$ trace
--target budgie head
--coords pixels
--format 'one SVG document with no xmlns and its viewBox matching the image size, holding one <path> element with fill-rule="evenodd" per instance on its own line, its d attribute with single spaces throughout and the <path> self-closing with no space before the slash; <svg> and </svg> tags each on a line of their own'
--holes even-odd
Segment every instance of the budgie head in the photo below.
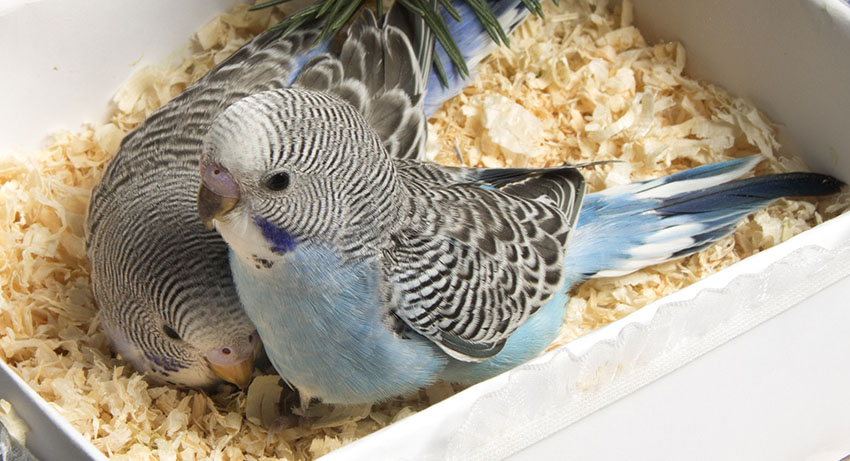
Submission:
<svg viewBox="0 0 850 461">
<path fill-rule="evenodd" d="M 260 350 L 260 342 L 253 325 L 242 310 L 231 281 L 229 271 L 171 248 L 174 242 L 162 241 L 145 251 L 127 252 L 123 245 L 132 237 L 132 228 L 106 219 L 97 221 L 97 232 L 90 240 L 88 250 L 92 265 L 92 289 L 98 304 L 100 321 L 114 348 L 140 372 L 157 381 L 185 387 L 208 387 L 224 380 L 245 387 L 251 378 L 254 358 Z M 179 240 L 209 249 L 214 247 L 207 241 L 215 234 L 206 234 L 204 238 Z M 173 228 L 177 236 L 197 229 L 185 229 L 174 223 Z M 213 255 L 226 262 L 226 247 L 221 245 L 221 254 Z"/>
<path fill-rule="evenodd" d="M 236 323 L 229 321 L 234 318 L 242 319 L 243 315 L 230 313 L 226 307 L 200 304 L 216 300 L 203 294 L 194 299 L 191 290 L 173 294 L 177 299 L 146 300 L 129 294 L 126 289 L 112 296 L 101 296 L 102 301 L 116 297 L 121 305 L 120 309 L 101 310 L 101 322 L 115 349 L 138 370 L 154 380 L 180 386 L 193 387 L 208 387 L 223 380 L 245 387 L 250 380 L 255 356 L 260 348 L 259 339 L 251 323 Z M 165 313 L 171 303 L 180 304 L 176 318 Z"/>
<path fill-rule="evenodd" d="M 231 106 L 215 120 L 204 142 L 201 160 L 201 185 L 198 202 L 200 216 L 209 226 L 214 220 L 218 230 L 236 254 L 262 270 L 302 245 L 318 245 L 332 249 L 345 257 L 357 257 L 379 248 L 381 239 L 397 222 L 404 205 L 393 165 L 378 135 L 349 102 L 325 93 L 303 89 L 287 88 L 252 95 Z"/>
</svg>

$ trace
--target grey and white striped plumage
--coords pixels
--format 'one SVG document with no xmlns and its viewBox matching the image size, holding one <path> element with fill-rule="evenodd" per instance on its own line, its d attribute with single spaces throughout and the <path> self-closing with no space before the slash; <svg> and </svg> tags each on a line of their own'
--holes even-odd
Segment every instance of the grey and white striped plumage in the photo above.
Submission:
<svg viewBox="0 0 850 461">
<path fill-rule="evenodd" d="M 198 183 L 198 160 L 201 141 L 214 117 L 233 102 L 253 93 L 289 85 L 297 71 L 312 53 L 318 53 L 322 48 L 311 48 L 319 28 L 314 24 L 280 41 L 278 31 L 260 35 L 156 112 L 125 138 L 119 152 L 108 166 L 101 181 L 92 192 L 87 223 L 87 250 L 92 266 L 92 287 L 104 328 L 117 350 L 139 370 L 159 380 L 186 386 L 206 386 L 219 381 L 209 366 L 208 352 L 226 347 L 237 354 L 253 354 L 253 346 L 248 340 L 255 328 L 242 311 L 231 278 L 227 257 L 227 248 L 218 235 L 205 229 L 197 216 L 195 205 Z"/>
<path fill-rule="evenodd" d="M 582 179 L 572 169 L 548 173 L 562 188 L 564 195 L 553 200 L 549 194 L 537 194 L 540 180 L 545 180 L 538 176 L 499 191 L 482 182 L 424 182 L 417 177 L 399 174 L 410 192 L 414 210 L 400 229 L 389 237 L 395 245 L 386 254 L 386 272 L 397 296 L 389 303 L 398 307 L 396 314 L 418 333 L 434 341 L 451 356 L 461 360 L 483 360 L 497 353 L 510 335 L 546 302 L 563 283 L 564 252 L 572 222 L 569 217 L 581 191 Z"/>
<path fill-rule="evenodd" d="M 421 158 L 426 137 L 426 121 L 421 106 L 425 91 L 425 78 L 414 48 L 421 49 L 431 42 L 430 34 L 423 30 L 414 30 L 419 22 L 410 24 L 398 8 L 393 8 L 388 14 L 384 26 L 380 28 L 372 12 L 366 9 L 349 29 L 347 38 L 338 53 L 324 53 L 310 61 L 294 82 L 293 87 L 313 90 L 337 96 L 353 105 L 379 135 L 390 156 L 396 159 Z"/>
</svg>

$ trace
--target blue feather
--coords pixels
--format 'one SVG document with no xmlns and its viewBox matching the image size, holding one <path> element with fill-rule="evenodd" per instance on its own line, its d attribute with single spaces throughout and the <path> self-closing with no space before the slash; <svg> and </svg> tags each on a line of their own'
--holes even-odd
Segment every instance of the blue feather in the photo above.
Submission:
<svg viewBox="0 0 850 461">
<path fill-rule="evenodd" d="M 331 41 L 330 39 L 326 39 L 310 49 L 307 53 L 299 55 L 296 57 L 293 63 L 293 70 L 288 77 L 284 84 L 285 88 L 291 86 L 295 81 L 303 68 L 313 58 L 329 51 Z"/>
<path fill-rule="evenodd" d="M 718 185 L 698 192 L 680 194 L 663 200 L 655 209 L 657 213 L 667 216 L 686 214 L 707 213 L 714 210 L 722 210 L 726 212 L 733 210 L 741 210 L 749 213 L 782 196 L 801 196 L 822 195 L 827 191 L 836 191 L 841 184 L 832 177 L 799 173 L 782 174 L 756 177 Z"/>
<path fill-rule="evenodd" d="M 280 375 L 301 391 L 302 397 L 321 396 L 326 403 L 358 404 L 378 401 L 415 390 L 435 382 L 447 359 L 434 344 L 418 335 L 404 340 L 386 324 L 378 287 L 378 271 L 372 261 L 342 262 L 335 251 L 314 245 L 301 245 L 261 276 L 246 262 L 231 252 L 230 261 L 240 298 L 245 306 L 263 306 L 246 311 L 257 329 L 272 363 Z"/>
<path fill-rule="evenodd" d="M 571 264 L 570 268 L 578 277 L 597 276 L 618 276 L 644 267 L 691 254 L 701 250 L 733 232 L 741 219 L 783 196 L 792 197 L 830 194 L 838 191 L 842 183 L 831 177 L 808 173 L 797 173 L 763 176 L 734 181 L 758 163 L 760 156 L 753 156 L 699 167 L 656 180 L 646 181 L 613 188 L 586 197 L 576 231 L 567 253 Z"/>
</svg>

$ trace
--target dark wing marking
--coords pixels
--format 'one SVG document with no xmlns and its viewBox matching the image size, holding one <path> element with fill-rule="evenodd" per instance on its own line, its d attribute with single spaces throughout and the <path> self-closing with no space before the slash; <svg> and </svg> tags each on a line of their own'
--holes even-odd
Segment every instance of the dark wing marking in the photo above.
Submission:
<svg viewBox="0 0 850 461">
<path fill-rule="evenodd" d="M 420 68 L 419 60 L 411 42 L 414 27 L 403 21 L 404 16 L 393 8 L 380 28 L 371 10 L 365 9 L 351 27 L 338 55 L 323 53 L 309 61 L 294 83 L 295 86 L 334 94 L 352 104 L 378 134 L 391 157 L 398 159 L 418 159 L 422 155 L 427 133 L 426 122 L 422 108 L 422 94 L 424 83 Z M 417 41 L 429 41 L 426 36 L 416 38 Z M 401 29 L 396 25 L 403 25 L 407 29 Z M 427 49 L 426 45 L 418 45 L 422 49 Z"/>
<path fill-rule="evenodd" d="M 490 186 L 511 194 L 530 199 L 550 199 L 557 207 L 562 209 L 571 223 L 576 221 L 584 193 L 584 178 L 577 169 L 606 162 L 595 162 L 577 165 L 567 165 L 549 168 L 487 168 L 451 167 L 435 164 L 401 160 L 396 163 L 399 174 L 409 179 L 438 186 L 462 183 L 477 183 L 484 187 Z"/>
</svg>

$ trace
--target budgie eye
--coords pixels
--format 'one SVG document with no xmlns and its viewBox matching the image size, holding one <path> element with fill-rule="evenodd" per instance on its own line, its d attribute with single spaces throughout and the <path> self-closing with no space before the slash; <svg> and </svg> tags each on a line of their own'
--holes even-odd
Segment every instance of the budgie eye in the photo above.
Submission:
<svg viewBox="0 0 850 461">
<path fill-rule="evenodd" d="M 269 177 L 266 181 L 265 185 L 269 190 L 277 192 L 283 190 L 287 188 L 290 182 L 290 178 L 288 173 L 284 172 L 278 172 Z"/>
<path fill-rule="evenodd" d="M 167 325 L 163 325 L 163 330 L 166 336 L 172 339 L 177 340 L 181 340 L 180 336 L 174 329 Z"/>
</svg>

